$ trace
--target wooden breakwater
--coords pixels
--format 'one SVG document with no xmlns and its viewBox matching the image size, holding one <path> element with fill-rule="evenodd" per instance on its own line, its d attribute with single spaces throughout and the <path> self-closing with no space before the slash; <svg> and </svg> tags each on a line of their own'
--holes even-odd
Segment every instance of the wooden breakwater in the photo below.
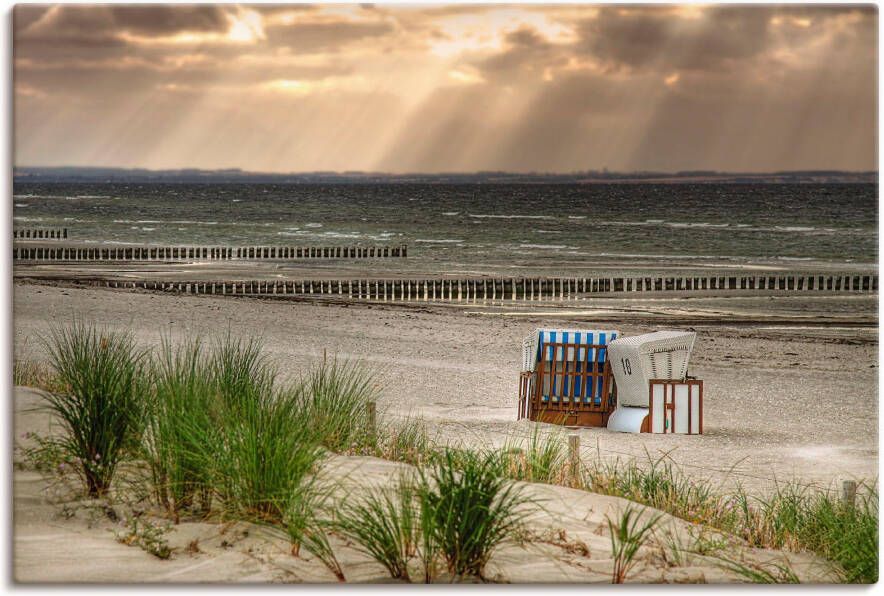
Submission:
<svg viewBox="0 0 884 596">
<path fill-rule="evenodd" d="M 59 240 L 68 239 L 68 228 L 21 228 L 13 230 L 13 239 L 40 240 Z"/>
<path fill-rule="evenodd" d="M 370 279 L 241 281 L 142 281 L 94 280 L 80 282 L 104 287 L 181 293 L 199 295 L 324 297 L 357 300 L 408 302 L 452 301 L 456 302 L 538 300 L 582 300 L 593 295 L 618 295 L 654 292 L 727 291 L 844 293 L 874 293 L 878 291 L 878 275 L 783 275 L 758 276 L 662 277 L 545 278 L 401 279 L 389 280 Z"/>
<path fill-rule="evenodd" d="M 407 257 L 407 245 L 392 246 L 157 246 L 78 247 L 30 246 L 13 246 L 13 260 L 51 263 L 102 262 L 127 262 L 140 261 L 181 262 L 199 260 L 268 260 L 401 258 Z"/>
</svg>

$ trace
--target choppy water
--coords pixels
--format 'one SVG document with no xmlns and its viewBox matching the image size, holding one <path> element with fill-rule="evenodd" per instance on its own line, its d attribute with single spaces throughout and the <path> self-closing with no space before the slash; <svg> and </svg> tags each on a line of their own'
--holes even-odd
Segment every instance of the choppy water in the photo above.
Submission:
<svg viewBox="0 0 884 596">
<path fill-rule="evenodd" d="M 552 265 L 558 262 L 616 260 L 628 267 L 631 262 L 721 260 L 740 263 L 869 264 L 877 263 L 877 187 L 871 184 L 825 185 L 342 185 L 37 184 L 16 183 L 13 198 L 14 226 L 68 226 L 72 239 L 108 243 L 159 244 L 316 244 L 335 245 L 408 243 L 410 256 L 423 260 L 430 269 L 487 262 Z"/>
</svg>

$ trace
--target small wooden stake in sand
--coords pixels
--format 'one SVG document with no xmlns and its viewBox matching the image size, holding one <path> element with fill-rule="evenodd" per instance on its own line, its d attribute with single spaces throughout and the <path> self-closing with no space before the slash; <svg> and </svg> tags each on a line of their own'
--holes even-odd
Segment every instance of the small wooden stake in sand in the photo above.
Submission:
<svg viewBox="0 0 884 596">
<path fill-rule="evenodd" d="M 851 508 L 855 506 L 855 502 L 857 483 L 852 480 L 845 480 L 842 484 L 842 503 L 846 506 Z"/>
<path fill-rule="evenodd" d="M 579 472 L 579 463 L 580 457 L 579 448 L 580 438 L 578 434 L 573 433 L 568 436 L 569 454 L 569 461 L 572 480 L 576 482 Z"/>
<path fill-rule="evenodd" d="M 370 400 L 367 404 L 367 420 L 368 430 L 369 436 L 373 438 L 376 437 L 376 402 Z"/>
</svg>

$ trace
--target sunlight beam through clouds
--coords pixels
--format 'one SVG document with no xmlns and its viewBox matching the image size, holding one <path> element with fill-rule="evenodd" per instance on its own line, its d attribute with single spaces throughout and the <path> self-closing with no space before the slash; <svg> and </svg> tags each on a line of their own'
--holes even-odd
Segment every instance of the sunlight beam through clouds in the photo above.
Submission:
<svg viewBox="0 0 884 596">
<path fill-rule="evenodd" d="M 877 165 L 877 9 L 868 6 L 588 5 L 335 5 L 19 5 L 14 10 L 15 155 L 16 165 L 78 165 L 165 168 L 241 168 L 260 171 L 366 170 L 427 172 L 493 170 L 544 171 L 667 169 L 682 170 L 874 169 Z"/>
</svg>

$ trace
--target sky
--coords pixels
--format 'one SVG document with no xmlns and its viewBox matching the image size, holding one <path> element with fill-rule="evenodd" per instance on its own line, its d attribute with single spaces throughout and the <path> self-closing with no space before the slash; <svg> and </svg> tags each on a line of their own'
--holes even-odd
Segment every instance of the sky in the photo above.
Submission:
<svg viewBox="0 0 884 596">
<path fill-rule="evenodd" d="M 762 171 L 806 169 L 877 170 L 877 8 L 872 6 L 606 5 L 172 5 L 18 5 L 13 13 L 14 163 L 19 166 L 84 166 L 166 168 L 236 168 L 265 172 L 355 171 L 396 172 L 467 172 L 485 170 L 536 172 L 679 170 Z"/>
</svg>

